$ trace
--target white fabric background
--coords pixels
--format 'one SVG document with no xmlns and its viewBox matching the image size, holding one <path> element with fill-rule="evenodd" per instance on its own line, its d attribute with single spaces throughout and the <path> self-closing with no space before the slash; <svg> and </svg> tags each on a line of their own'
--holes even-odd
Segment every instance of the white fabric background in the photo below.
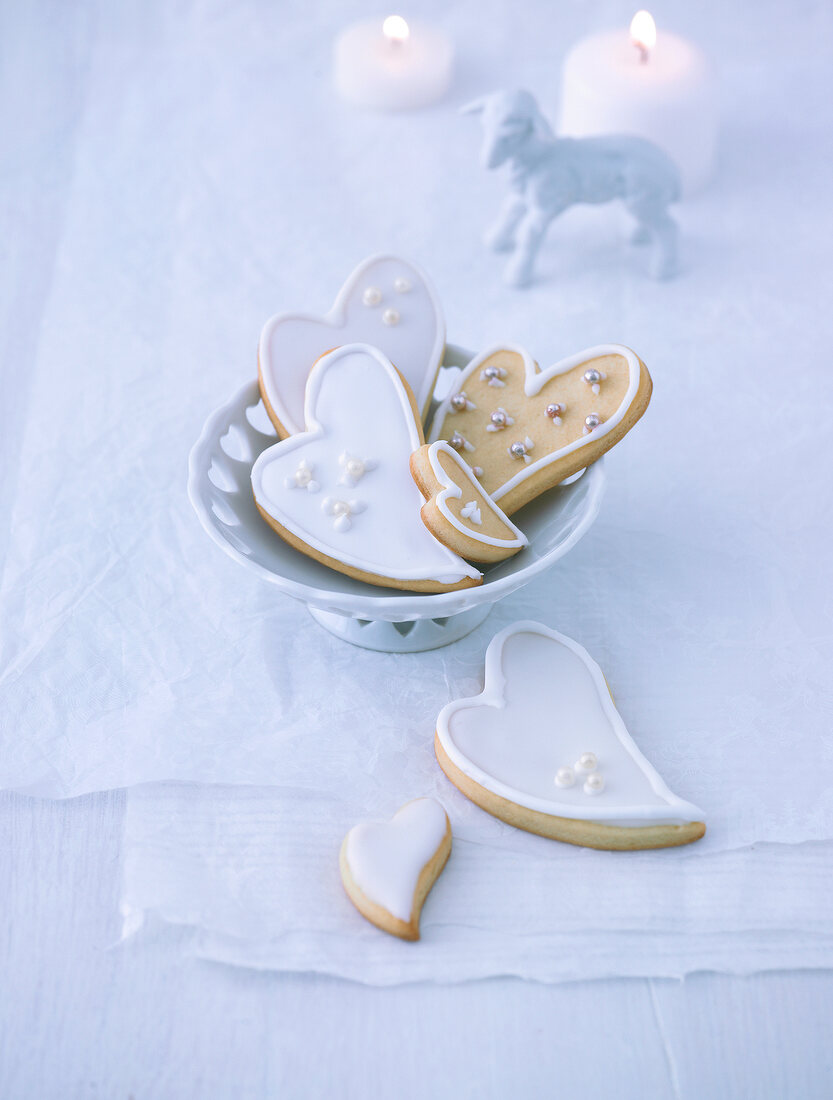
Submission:
<svg viewBox="0 0 833 1100">
<path fill-rule="evenodd" d="M 829 373 L 827 359 L 831 174 L 828 10 L 808 3 L 797 12 L 794 47 L 776 5 L 730 14 L 709 30 L 717 5 L 689 13 L 669 5 L 668 23 L 705 41 L 722 66 L 726 119 L 720 177 L 710 192 L 680 209 L 686 256 L 684 275 L 664 287 L 645 280 L 614 211 L 574 211 L 554 227 L 541 261 L 541 283 L 522 295 L 501 288 L 498 265 L 479 251 L 478 235 L 503 186 L 476 166 L 477 129 L 452 108 L 496 82 L 528 84 L 554 112 L 559 58 L 578 33 L 627 18 L 616 5 L 566 9 L 552 45 L 544 49 L 534 4 L 520 26 L 508 8 L 470 3 L 437 15 L 466 45 L 454 97 L 441 108 L 405 119 L 358 115 L 333 100 L 327 81 L 329 40 L 350 10 L 197 6 L 169 11 L 144 4 L 4 13 L 14 34 L 2 78 L 10 170 L 0 215 L 8 262 L 0 268 L 4 329 L 1 524 L 0 774 L 4 786 L 52 797 L 158 780 L 272 784 L 321 796 L 346 772 L 356 812 L 390 812 L 383 770 L 406 759 L 422 783 L 432 767 L 426 741 L 435 709 L 453 692 L 471 690 L 488 636 L 534 601 L 537 616 L 582 640 L 605 667 L 633 732 L 677 790 L 705 807 L 710 827 L 707 845 L 677 858 L 687 868 L 740 848 L 746 855 L 735 876 L 763 890 L 772 859 L 789 858 L 785 935 L 771 965 L 798 965 L 792 928 L 823 936 L 813 868 L 823 868 L 831 830 L 829 526 Z M 523 339 L 543 361 L 608 337 L 634 344 L 652 368 L 657 390 L 648 416 L 609 462 L 610 486 L 601 519 L 586 541 L 544 581 L 506 602 L 476 634 L 452 650 L 408 659 L 381 658 L 342 647 L 220 555 L 199 530 L 183 494 L 185 455 L 207 412 L 252 373 L 259 324 L 278 307 L 324 308 L 355 260 L 378 247 L 395 247 L 428 267 L 444 299 L 451 338 L 475 347 L 499 339 Z M 238 960 L 283 965 L 263 927 L 245 936 L 270 908 L 212 907 L 243 863 L 239 850 L 215 880 L 205 875 L 205 849 L 155 849 L 147 840 L 177 789 L 130 796 L 126 902 L 202 927 L 203 952 L 219 958 L 244 941 Z M 200 826 L 222 817 L 234 794 L 223 788 L 186 805 Z M 166 886 L 174 868 L 204 885 L 191 914 Z M 304 689 L 303 662 L 343 690 L 321 704 Z M 728 929 L 748 907 L 745 895 L 721 927 L 726 969 L 736 969 Z M 682 939 L 663 972 L 684 966 Z M 759 848 L 759 841 L 795 844 L 794 852 Z M 391 678 L 393 661 L 420 670 Z M 376 742 L 350 740 L 378 727 Z"/>
</svg>

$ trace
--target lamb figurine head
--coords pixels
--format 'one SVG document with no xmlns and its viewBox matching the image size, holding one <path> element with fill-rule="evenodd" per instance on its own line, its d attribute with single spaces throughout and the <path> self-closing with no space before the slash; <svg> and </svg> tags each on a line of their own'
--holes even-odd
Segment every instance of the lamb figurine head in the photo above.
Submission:
<svg viewBox="0 0 833 1100">
<path fill-rule="evenodd" d="M 544 141 L 551 141 L 555 138 L 551 128 L 541 112 L 535 99 L 528 91 L 523 90 L 499 91 L 473 101 L 462 108 L 460 113 L 481 115 L 483 138 L 481 149 L 481 161 L 484 167 L 491 170 L 498 167 L 522 150 L 532 135 Z"/>
</svg>

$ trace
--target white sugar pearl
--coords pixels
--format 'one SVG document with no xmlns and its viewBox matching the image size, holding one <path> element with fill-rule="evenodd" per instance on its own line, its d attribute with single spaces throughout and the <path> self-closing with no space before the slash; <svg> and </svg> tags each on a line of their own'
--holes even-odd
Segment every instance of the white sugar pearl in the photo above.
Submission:
<svg viewBox="0 0 833 1100">
<path fill-rule="evenodd" d="M 352 459 L 347 462 L 346 468 L 347 472 L 352 478 L 357 479 L 363 475 L 365 471 L 364 464 L 362 461 L 356 459 Z"/>
<path fill-rule="evenodd" d="M 598 761 L 596 755 L 592 752 L 583 752 L 580 756 L 575 765 L 576 772 L 583 774 L 589 773 L 595 771 L 598 765 Z"/>
<path fill-rule="evenodd" d="M 411 283 L 407 278 L 401 277 L 397 277 L 394 281 L 394 289 L 399 293 L 406 293 L 410 291 L 411 287 Z"/>
<path fill-rule="evenodd" d="M 583 788 L 584 792 L 589 795 L 593 795 L 601 793 L 605 787 L 605 781 L 602 775 L 597 772 L 594 772 L 587 777 L 584 783 Z"/>
<path fill-rule="evenodd" d="M 382 301 L 382 292 L 378 287 L 370 286 L 365 289 L 362 297 L 363 303 L 367 306 L 376 306 Z"/>
<path fill-rule="evenodd" d="M 394 326 L 398 324 L 400 319 L 400 314 L 396 309 L 388 308 L 383 311 L 382 318 L 385 325 Z"/>
<path fill-rule="evenodd" d="M 558 769 L 555 776 L 555 784 L 560 788 L 568 788 L 573 786 L 575 782 L 575 774 L 572 768 L 565 766 Z"/>
<path fill-rule="evenodd" d="M 337 516 L 346 515 L 349 511 L 349 507 L 345 501 L 336 501 L 333 503 L 332 510 L 333 514 Z"/>
</svg>

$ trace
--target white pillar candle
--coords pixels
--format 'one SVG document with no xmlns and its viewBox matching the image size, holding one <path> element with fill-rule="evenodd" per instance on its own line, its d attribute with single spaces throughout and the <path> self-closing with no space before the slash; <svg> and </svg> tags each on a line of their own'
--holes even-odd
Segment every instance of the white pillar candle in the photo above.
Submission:
<svg viewBox="0 0 833 1100">
<path fill-rule="evenodd" d="M 453 61 L 453 47 L 448 37 L 435 28 L 421 24 L 409 25 L 401 16 L 391 16 L 386 19 L 362 22 L 347 27 L 336 39 L 334 54 L 334 79 L 337 90 L 342 97 L 361 106 L 384 110 L 406 110 L 424 106 L 442 97 L 450 85 Z"/>
<path fill-rule="evenodd" d="M 638 135 L 654 142 L 669 154 L 679 167 L 684 193 L 690 194 L 702 188 L 713 175 L 717 133 L 717 101 L 715 80 L 702 52 L 692 42 L 664 30 L 656 31 L 649 13 L 641 11 L 634 19 L 630 32 L 626 29 L 594 35 L 581 40 L 570 52 L 564 64 L 559 131 L 566 136 L 585 136 L 622 133 Z"/>
</svg>

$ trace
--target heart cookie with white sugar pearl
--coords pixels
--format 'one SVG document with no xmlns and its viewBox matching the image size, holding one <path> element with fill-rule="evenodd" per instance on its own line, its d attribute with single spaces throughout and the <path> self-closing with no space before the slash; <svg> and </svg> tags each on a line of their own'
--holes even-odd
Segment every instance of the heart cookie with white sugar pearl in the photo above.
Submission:
<svg viewBox="0 0 833 1100">
<path fill-rule="evenodd" d="M 480 485 L 477 476 L 482 470 L 473 470 L 447 442 L 438 441 L 422 447 L 411 456 L 411 472 L 426 501 L 421 510 L 422 519 L 434 536 L 464 558 L 477 562 L 496 562 L 512 556 L 528 544 L 526 537 L 504 514 Z"/>
<path fill-rule="evenodd" d="M 629 431 L 648 407 L 653 385 L 647 369 L 635 353 L 622 345 L 602 345 L 579 353 L 542 370 L 522 347 L 496 347 L 476 357 L 463 371 L 455 389 L 438 407 L 431 428 L 431 440 L 444 439 L 472 466 L 483 470 L 478 481 L 507 516 L 535 497 L 598 459 Z"/>
<path fill-rule="evenodd" d="M 615 707 L 600 668 L 578 643 L 538 623 L 525 621 L 507 627 L 493 638 L 486 651 L 484 691 L 479 696 L 452 701 L 441 711 L 436 724 L 435 749 L 441 768 L 462 793 L 488 812 L 514 826 L 556 840 L 599 849 L 629 850 L 680 846 L 702 838 L 706 829 L 698 808 L 673 794 L 633 741 Z"/>
<path fill-rule="evenodd" d="M 340 854 L 340 870 L 343 883 L 349 898 L 364 917 L 385 932 L 406 940 L 418 940 L 420 916 L 426 897 L 445 866 L 451 851 L 452 837 L 449 820 L 442 806 L 432 798 L 420 798 L 404 805 L 389 822 L 359 824 L 351 829 L 343 842 Z"/>
<path fill-rule="evenodd" d="M 288 543 L 301 552 L 349 576 L 378 585 L 423 592 L 435 592 L 481 584 L 482 574 L 432 535 L 419 516 L 424 500 L 410 473 L 409 456 L 425 442 L 414 399 L 406 383 L 381 351 L 367 345 L 355 344 L 336 349 L 318 360 L 310 373 L 306 391 L 305 430 L 266 448 L 253 464 L 251 477 L 256 506 L 265 520 Z"/>
<path fill-rule="evenodd" d="M 305 383 L 314 362 L 331 348 L 352 343 L 366 343 L 376 347 L 393 362 L 414 393 L 421 414 L 427 412 L 445 345 L 445 327 L 440 303 L 428 279 L 415 265 L 394 256 L 376 255 L 362 262 L 347 279 L 328 314 L 322 316 L 286 312 L 272 317 L 263 328 L 259 343 L 258 362 L 259 386 L 264 405 L 281 438 L 304 430 Z"/>
</svg>

